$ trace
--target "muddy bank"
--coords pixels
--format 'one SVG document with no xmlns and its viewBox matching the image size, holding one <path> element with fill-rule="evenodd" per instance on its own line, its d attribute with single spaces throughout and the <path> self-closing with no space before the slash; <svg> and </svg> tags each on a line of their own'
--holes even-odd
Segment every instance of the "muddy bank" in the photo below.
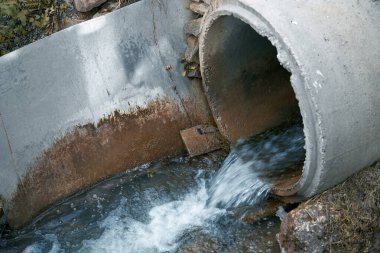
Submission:
<svg viewBox="0 0 380 253">
<path fill-rule="evenodd" d="M 297 208 L 293 210 L 286 216 L 281 225 L 281 231 L 279 235 L 279 239 L 282 249 L 286 252 L 380 252 L 380 161 L 376 164 L 359 172 L 343 183 L 303 203 Z"/>
</svg>

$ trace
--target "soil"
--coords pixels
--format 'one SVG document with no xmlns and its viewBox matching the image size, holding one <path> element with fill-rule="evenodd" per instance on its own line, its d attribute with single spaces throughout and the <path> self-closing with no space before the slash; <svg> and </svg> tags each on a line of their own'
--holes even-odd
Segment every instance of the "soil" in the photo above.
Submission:
<svg viewBox="0 0 380 253">
<path fill-rule="evenodd" d="M 0 2 L 0 56 L 4 55 L 10 52 L 36 41 L 52 34 L 68 27 L 107 13 L 138 1 L 140 0 L 110 0 L 88 12 L 84 13 L 78 12 L 73 5 L 73 0 L 5 0 Z"/>
</svg>

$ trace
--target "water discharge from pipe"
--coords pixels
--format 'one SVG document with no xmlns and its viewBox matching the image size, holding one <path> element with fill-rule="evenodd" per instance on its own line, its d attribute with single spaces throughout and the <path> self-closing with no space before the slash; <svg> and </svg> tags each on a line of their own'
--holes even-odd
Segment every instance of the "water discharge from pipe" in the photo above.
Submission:
<svg viewBox="0 0 380 253">
<path fill-rule="evenodd" d="M 151 165 L 145 166 L 137 175 L 127 174 L 123 182 L 120 178 L 97 186 L 85 193 L 50 211 L 42 219 L 35 221 L 33 231 L 23 233 L 4 243 L 11 248 L 30 237 L 24 252 L 185 252 L 186 242 L 191 238 L 203 241 L 205 233 L 212 238 L 219 237 L 221 247 L 227 247 L 224 242 L 227 237 L 240 233 L 228 246 L 233 251 L 239 251 L 238 245 L 243 237 L 252 233 L 258 236 L 261 231 L 246 227 L 232 213 L 242 206 L 250 206 L 260 204 L 268 195 L 270 188 L 286 169 L 298 167 L 304 160 L 304 141 L 302 125 L 297 124 L 278 130 L 269 131 L 249 139 L 239 141 L 224 161 L 218 172 L 211 171 L 199 166 L 193 166 L 183 162 L 175 162 L 173 166 L 162 163 L 155 164 L 158 169 L 154 176 L 144 177 Z M 253 243 L 251 238 L 245 240 L 251 244 L 252 252 L 257 252 L 262 246 Z M 65 204 L 68 209 L 64 210 Z"/>
<path fill-rule="evenodd" d="M 302 166 L 305 156 L 303 128 L 301 124 L 295 124 L 291 126 L 280 130 L 266 132 L 249 140 L 240 140 L 232 150 L 224 162 L 221 168 L 210 182 L 208 205 L 212 206 L 216 206 L 224 208 L 236 207 L 242 205 L 253 205 L 262 201 L 267 197 L 271 187 L 279 178 L 285 170 Z"/>
</svg>

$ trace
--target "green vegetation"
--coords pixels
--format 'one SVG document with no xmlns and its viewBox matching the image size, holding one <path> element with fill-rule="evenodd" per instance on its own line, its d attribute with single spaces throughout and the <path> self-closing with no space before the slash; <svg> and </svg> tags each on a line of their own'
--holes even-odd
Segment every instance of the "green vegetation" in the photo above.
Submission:
<svg viewBox="0 0 380 253">
<path fill-rule="evenodd" d="M 59 30 L 62 28 L 62 22 L 64 19 L 66 14 L 67 4 L 61 0 L 0 0 L 0 56 L 50 34 Z"/>
<path fill-rule="evenodd" d="M 86 13 L 81 13 L 77 11 L 72 4 L 68 4 L 63 0 L 0 0 L 0 56 L 40 39 L 51 34 L 67 27 L 92 18 L 98 12 L 104 14 L 138 1 L 139 0 L 109 0 L 102 5 Z"/>
</svg>

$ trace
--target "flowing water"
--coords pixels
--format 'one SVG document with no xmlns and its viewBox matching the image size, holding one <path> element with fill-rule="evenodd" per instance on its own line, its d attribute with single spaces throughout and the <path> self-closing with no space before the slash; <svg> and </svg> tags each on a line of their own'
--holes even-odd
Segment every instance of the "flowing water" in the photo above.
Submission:
<svg viewBox="0 0 380 253">
<path fill-rule="evenodd" d="M 284 171 L 292 167 L 301 167 L 305 156 L 304 143 L 304 138 L 302 125 L 298 124 L 279 130 L 266 132 L 249 140 L 240 140 L 227 157 L 218 173 L 215 175 L 210 184 L 209 195 L 209 205 L 227 208 L 236 207 L 242 205 L 253 205 L 262 201 L 267 197 L 271 185 L 274 184 Z"/>
<path fill-rule="evenodd" d="M 71 197 L 51 208 L 34 220 L 30 226 L 21 231 L 8 231 L 0 240 L 0 252 L 220 252 L 280 252 L 274 236 L 279 231 L 279 220 L 275 217 L 264 218 L 247 223 L 245 218 L 252 208 L 262 205 L 268 197 L 269 188 L 280 176 L 284 169 L 300 166 L 304 158 L 302 127 L 295 125 L 280 131 L 268 132 L 254 138 L 239 142 L 222 163 L 224 156 L 220 152 L 193 159 L 183 157 L 156 162 L 144 165 L 102 182 Z"/>
</svg>

